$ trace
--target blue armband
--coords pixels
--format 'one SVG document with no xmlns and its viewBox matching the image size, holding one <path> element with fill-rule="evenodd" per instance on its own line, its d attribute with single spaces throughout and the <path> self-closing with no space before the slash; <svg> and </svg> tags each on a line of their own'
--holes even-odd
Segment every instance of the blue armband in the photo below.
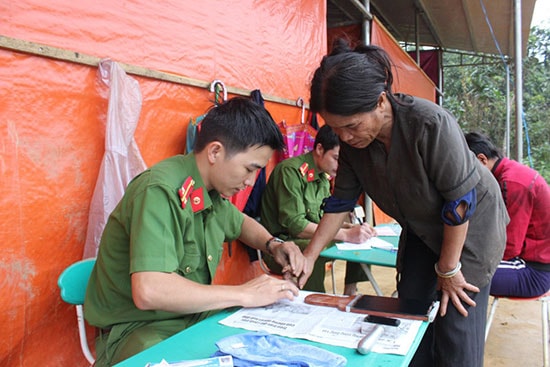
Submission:
<svg viewBox="0 0 550 367">
<path fill-rule="evenodd" d="M 466 222 L 472 216 L 475 211 L 477 202 L 477 196 L 475 186 L 472 190 L 457 200 L 451 201 L 446 202 L 443 207 L 441 213 L 441 217 L 445 224 L 452 226 L 460 225 Z M 467 208 L 463 218 L 458 214 L 456 210 L 461 203 L 466 203 Z M 449 213 L 451 215 L 452 219 L 448 217 Z"/>
<path fill-rule="evenodd" d="M 332 196 L 324 199 L 321 205 L 321 209 L 326 213 L 332 213 L 349 212 L 353 210 L 357 202 L 357 199 L 348 200 L 338 199 Z"/>
</svg>

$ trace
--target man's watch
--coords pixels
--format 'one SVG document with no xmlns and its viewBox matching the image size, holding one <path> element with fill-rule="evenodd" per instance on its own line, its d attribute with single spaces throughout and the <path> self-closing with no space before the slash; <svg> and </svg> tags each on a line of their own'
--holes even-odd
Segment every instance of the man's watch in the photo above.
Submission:
<svg viewBox="0 0 550 367">
<path fill-rule="evenodd" d="M 271 237 L 265 244 L 265 249 L 268 254 L 273 255 L 271 249 L 270 251 L 270 246 L 271 242 L 276 242 L 281 243 L 285 242 L 285 241 L 279 238 L 274 236 L 275 237 Z"/>
</svg>

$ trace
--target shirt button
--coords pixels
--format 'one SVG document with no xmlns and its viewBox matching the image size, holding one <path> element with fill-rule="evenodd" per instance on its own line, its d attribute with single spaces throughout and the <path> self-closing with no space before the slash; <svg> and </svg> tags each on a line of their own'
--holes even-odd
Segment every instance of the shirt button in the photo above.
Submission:
<svg viewBox="0 0 550 367">
<path fill-rule="evenodd" d="M 191 271 L 191 269 L 188 265 L 185 269 L 185 273 L 190 273 Z"/>
<path fill-rule="evenodd" d="M 212 255 L 208 255 L 207 259 L 209 260 L 207 261 L 212 261 L 213 259 Z"/>
</svg>

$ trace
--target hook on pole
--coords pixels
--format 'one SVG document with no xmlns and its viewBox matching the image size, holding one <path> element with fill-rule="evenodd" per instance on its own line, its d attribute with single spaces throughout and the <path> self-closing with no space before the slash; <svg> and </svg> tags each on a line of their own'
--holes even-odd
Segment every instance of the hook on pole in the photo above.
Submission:
<svg viewBox="0 0 550 367">
<path fill-rule="evenodd" d="M 305 122 L 305 105 L 304 101 L 302 97 L 299 97 L 296 101 L 296 106 L 301 108 L 301 123 L 304 124 Z"/>
<path fill-rule="evenodd" d="M 216 93 L 216 97 L 218 92 L 217 88 L 218 84 L 221 88 L 222 93 L 223 91 L 223 102 L 226 102 L 227 100 L 227 89 L 224 83 L 220 80 L 216 79 L 210 85 L 210 89 L 209 87 L 210 92 Z"/>
</svg>

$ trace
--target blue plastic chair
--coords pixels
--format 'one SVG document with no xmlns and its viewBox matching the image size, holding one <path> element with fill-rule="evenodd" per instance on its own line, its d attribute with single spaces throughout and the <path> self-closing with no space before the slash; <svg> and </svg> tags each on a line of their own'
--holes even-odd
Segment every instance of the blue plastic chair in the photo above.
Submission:
<svg viewBox="0 0 550 367">
<path fill-rule="evenodd" d="M 77 321 L 79 332 L 80 345 L 83 353 L 88 362 L 93 366 L 95 359 L 90 350 L 86 335 L 85 322 L 83 314 L 83 306 L 89 278 L 96 260 L 93 258 L 79 261 L 72 264 L 65 269 L 58 278 L 58 285 L 60 289 L 61 298 L 66 302 L 76 306 Z"/>
</svg>

